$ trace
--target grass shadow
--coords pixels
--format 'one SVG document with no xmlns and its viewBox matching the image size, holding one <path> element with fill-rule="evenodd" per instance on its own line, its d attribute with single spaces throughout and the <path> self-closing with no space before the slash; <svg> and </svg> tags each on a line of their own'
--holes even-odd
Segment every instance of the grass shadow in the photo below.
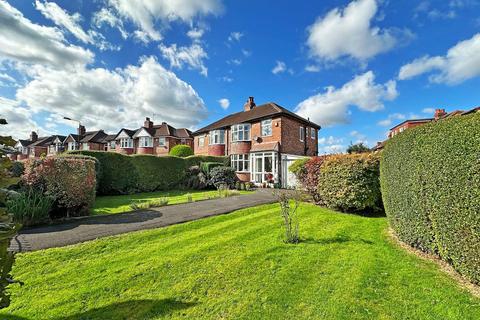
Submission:
<svg viewBox="0 0 480 320">
<path fill-rule="evenodd" d="M 168 298 L 170 299 L 154 300 L 132 300 L 115 303 L 102 307 L 75 314 L 68 316 L 55 318 L 55 320 L 74 320 L 113 319 L 151 319 L 156 318 L 159 316 L 167 315 L 173 311 L 186 309 L 195 305 L 197 303 L 179 301 L 179 300 Z M 10 315 L 0 315 L 1 320 L 35 320 L 19 316 Z"/>
<path fill-rule="evenodd" d="M 301 238 L 299 242 L 299 243 L 312 244 L 339 244 L 351 242 L 358 242 L 370 245 L 375 244 L 372 241 L 359 238 L 351 238 L 347 236 L 343 235 L 339 235 L 331 238 L 316 239 L 312 238 Z"/>
</svg>

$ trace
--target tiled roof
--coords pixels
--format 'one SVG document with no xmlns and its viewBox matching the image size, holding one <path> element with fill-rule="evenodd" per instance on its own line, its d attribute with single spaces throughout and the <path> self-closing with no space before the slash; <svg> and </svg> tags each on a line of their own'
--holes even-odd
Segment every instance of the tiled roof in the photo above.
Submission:
<svg viewBox="0 0 480 320">
<path fill-rule="evenodd" d="M 153 137 L 160 137 L 169 136 L 181 138 L 190 138 L 192 137 L 191 132 L 190 130 L 184 128 L 178 129 L 176 129 L 166 123 L 163 123 L 159 125 L 155 125 L 151 128 L 142 127 L 136 130 L 134 134 L 138 134 L 141 130 L 145 130 L 146 131 Z"/>
<path fill-rule="evenodd" d="M 102 130 L 97 130 L 99 131 L 95 131 L 87 132 L 83 135 L 82 136 L 80 142 L 83 143 L 89 143 L 87 142 L 96 143 L 103 143 L 104 138 L 108 135 Z"/>
<path fill-rule="evenodd" d="M 271 142 L 267 143 L 253 144 L 250 150 L 250 152 L 265 151 L 279 151 L 279 143 L 277 142 Z"/>
<path fill-rule="evenodd" d="M 426 118 L 424 119 L 409 119 L 402 122 L 391 128 L 390 130 L 393 130 L 398 127 L 401 126 L 406 123 L 421 123 L 426 122 L 424 123 L 430 122 L 434 120 L 434 118 Z"/>
<path fill-rule="evenodd" d="M 47 137 L 41 137 L 37 139 L 38 140 L 34 142 L 29 145 L 28 147 L 46 147 L 49 145 L 50 145 L 54 138 L 53 137 L 55 136 L 49 136 Z"/>
<path fill-rule="evenodd" d="M 180 138 L 192 138 L 192 132 L 189 130 L 185 128 L 179 128 L 181 129 L 176 129 L 176 136 Z"/>
<path fill-rule="evenodd" d="M 255 121 L 269 117 L 274 116 L 284 115 L 293 118 L 302 122 L 310 126 L 315 128 L 320 129 L 320 126 L 308 120 L 303 118 L 292 112 L 282 107 L 275 103 L 271 102 L 259 106 L 255 106 L 255 107 L 248 111 L 244 111 L 232 114 L 221 119 L 207 126 L 200 129 L 193 133 L 194 135 L 210 131 L 211 130 L 219 129 L 231 126 L 231 125 Z"/>
<path fill-rule="evenodd" d="M 24 147 L 30 146 L 29 145 L 33 142 L 30 140 L 23 140 L 21 139 L 17 141 L 23 146 Z"/>
</svg>

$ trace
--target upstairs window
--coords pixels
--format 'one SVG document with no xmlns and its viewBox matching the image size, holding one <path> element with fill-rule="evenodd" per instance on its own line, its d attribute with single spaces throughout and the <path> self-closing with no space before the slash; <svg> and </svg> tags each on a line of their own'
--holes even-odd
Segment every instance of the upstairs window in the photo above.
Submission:
<svg viewBox="0 0 480 320">
<path fill-rule="evenodd" d="M 316 129 L 315 128 L 311 128 L 311 139 L 315 139 L 316 137 Z"/>
<path fill-rule="evenodd" d="M 143 137 L 139 137 L 139 147 L 153 147 L 153 139 L 152 137 L 144 136 Z"/>
<path fill-rule="evenodd" d="M 165 146 L 166 144 L 166 139 L 165 137 L 161 137 L 158 139 L 159 145 L 160 146 Z"/>
<path fill-rule="evenodd" d="M 225 134 L 224 130 L 213 130 L 215 131 L 210 131 L 209 143 L 210 145 L 219 144 L 224 144 L 225 142 Z"/>
<path fill-rule="evenodd" d="M 300 141 L 302 141 L 302 143 L 305 139 L 305 129 L 304 127 L 300 127 L 299 129 L 299 133 Z"/>
<path fill-rule="evenodd" d="M 129 138 L 121 138 L 120 141 L 120 147 L 123 148 L 133 148 L 133 139 Z"/>
<path fill-rule="evenodd" d="M 272 134 L 272 119 L 266 119 L 261 122 L 261 135 L 264 136 L 271 136 Z"/>
<path fill-rule="evenodd" d="M 249 141 L 250 139 L 250 133 L 251 125 L 249 124 L 239 124 L 237 125 L 233 125 L 231 129 L 232 129 L 232 142 L 243 141 Z"/>
<path fill-rule="evenodd" d="M 205 143 L 205 136 L 202 136 L 198 138 L 198 146 L 200 147 L 204 147 Z"/>
</svg>

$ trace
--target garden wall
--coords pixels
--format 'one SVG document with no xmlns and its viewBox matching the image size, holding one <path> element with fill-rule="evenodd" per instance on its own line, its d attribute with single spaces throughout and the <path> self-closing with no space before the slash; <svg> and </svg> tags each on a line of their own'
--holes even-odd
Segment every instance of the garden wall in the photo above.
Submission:
<svg viewBox="0 0 480 320">
<path fill-rule="evenodd" d="M 408 130 L 388 141 L 382 155 L 381 164 L 381 186 L 384 205 L 390 224 L 400 239 L 410 245 L 426 252 L 438 254 L 441 258 L 450 263 L 454 268 L 474 282 L 480 283 L 480 114 L 472 114 L 443 120 Z"/>
</svg>

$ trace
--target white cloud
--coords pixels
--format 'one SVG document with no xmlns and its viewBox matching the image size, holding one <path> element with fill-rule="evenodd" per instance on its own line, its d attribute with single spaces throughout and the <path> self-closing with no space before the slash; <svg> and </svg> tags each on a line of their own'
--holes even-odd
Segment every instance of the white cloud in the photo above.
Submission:
<svg viewBox="0 0 480 320">
<path fill-rule="evenodd" d="M 223 98 L 219 100 L 218 101 L 220 106 L 225 110 L 229 107 L 230 103 L 229 99 Z"/>
<path fill-rule="evenodd" d="M 422 113 L 432 115 L 435 113 L 435 108 L 424 108 L 422 111 Z"/>
<path fill-rule="evenodd" d="M 158 46 L 162 54 L 165 59 L 169 60 L 171 67 L 182 69 L 184 65 L 186 65 L 193 69 L 199 70 L 202 75 L 207 76 L 208 74 L 208 70 L 204 63 L 204 59 L 208 59 L 208 54 L 204 51 L 203 47 L 195 43 L 188 47 L 180 46 L 179 48 L 175 43 L 168 47 L 162 44 Z"/>
<path fill-rule="evenodd" d="M 176 127 L 193 127 L 206 117 L 206 109 L 203 101 L 191 86 L 180 79 L 172 72 L 167 70 L 158 63 L 154 57 L 148 57 L 141 60 L 138 66 L 129 65 L 125 68 L 112 71 L 102 68 L 88 69 L 84 67 L 78 68 L 73 71 L 59 70 L 54 70 L 50 68 L 37 68 L 33 80 L 17 91 L 17 100 L 25 103 L 31 113 L 48 112 L 53 117 L 67 116 L 81 120 L 90 129 L 104 129 L 110 132 L 115 132 L 122 127 L 138 128 L 145 116 L 150 116 L 155 113 L 160 121 L 165 121 Z M 29 126 L 27 123 L 20 126 Z"/>
<path fill-rule="evenodd" d="M 203 36 L 205 32 L 205 30 L 203 29 L 197 28 L 193 28 L 187 32 L 187 36 L 193 41 L 196 42 L 200 41 L 200 40 Z"/>
<path fill-rule="evenodd" d="M 341 138 L 337 138 L 332 136 L 327 136 L 329 137 L 322 137 L 318 139 L 319 149 L 319 154 L 324 154 L 341 153 L 345 151 L 346 147 L 343 143 L 345 139 Z"/>
<path fill-rule="evenodd" d="M 316 65 L 308 65 L 305 67 L 305 71 L 310 72 L 318 72 L 320 71 L 320 67 Z"/>
<path fill-rule="evenodd" d="M 252 54 L 251 51 L 244 49 L 241 50 L 243 55 L 246 57 L 252 56 L 250 55 Z"/>
<path fill-rule="evenodd" d="M 336 138 L 332 136 L 328 136 L 330 137 L 322 137 L 318 139 L 318 144 L 321 145 L 330 145 L 339 144 L 343 143 L 343 138 Z"/>
<path fill-rule="evenodd" d="M 286 71 L 287 69 L 286 64 L 284 62 L 280 61 L 276 61 L 276 65 L 274 67 L 271 72 L 274 74 L 282 73 Z"/>
<path fill-rule="evenodd" d="M 403 114 L 399 113 L 394 113 L 387 116 L 389 117 L 385 119 L 378 122 L 378 125 L 387 127 L 392 125 L 394 120 L 405 120 L 406 118 L 407 117 Z"/>
<path fill-rule="evenodd" d="M 83 65 L 92 62 L 94 56 L 93 53 L 80 47 L 67 44 L 60 30 L 56 28 L 43 26 L 33 23 L 24 17 L 22 13 L 4 1 L 0 1 L 0 44 L 0 60 L 8 60 L 30 64 L 45 64 L 63 68 L 67 66 L 78 65 Z"/>
<path fill-rule="evenodd" d="M 337 145 L 330 145 L 322 147 L 319 149 L 319 153 L 322 154 L 339 154 L 344 152 L 347 146 L 340 144 Z"/>
<path fill-rule="evenodd" d="M 233 78 L 232 78 L 228 76 L 224 76 L 220 78 L 221 81 L 226 82 L 228 83 L 233 82 Z"/>
<path fill-rule="evenodd" d="M 338 89 L 332 86 L 327 87 L 325 92 L 314 95 L 299 103 L 296 108 L 296 112 L 300 115 L 313 121 L 323 126 L 331 126 L 331 125 L 348 123 L 349 119 L 349 106 L 357 106 L 360 110 L 372 112 L 380 110 L 384 108 L 384 101 L 394 100 L 398 95 L 395 81 L 389 81 L 384 84 L 375 84 L 375 75 L 371 70 L 365 73 L 356 77 Z"/>
<path fill-rule="evenodd" d="M 227 60 L 227 64 L 230 64 L 237 65 L 237 66 L 242 64 L 242 60 L 240 59 L 229 59 L 231 60 Z"/>
<path fill-rule="evenodd" d="M 394 35 L 395 31 L 388 29 L 382 29 L 370 25 L 378 10 L 377 4 L 375 0 L 357 0 L 350 3 L 346 8 L 342 9 L 336 8 L 327 13 L 324 17 L 319 17 L 314 24 L 307 29 L 309 34 L 307 42 L 311 56 L 323 60 L 329 61 L 344 57 L 351 57 L 361 61 L 365 61 L 379 54 L 387 51 L 391 49 L 397 44 L 397 40 Z"/>
<path fill-rule="evenodd" d="M 241 38 L 245 35 L 241 32 L 231 32 L 229 36 L 228 37 L 228 41 L 233 42 L 233 41 L 237 41 L 237 42 L 241 40 Z"/>
<path fill-rule="evenodd" d="M 118 29 L 123 39 L 127 39 L 129 34 L 128 33 L 125 29 L 123 23 L 123 21 L 119 18 L 110 10 L 106 8 L 103 8 L 99 11 L 94 13 L 92 20 L 96 27 L 100 28 L 105 24 L 109 25 L 110 27 Z"/>
<path fill-rule="evenodd" d="M 446 55 L 442 56 L 425 56 L 417 59 L 401 67 L 398 77 L 401 80 L 407 80 L 426 73 L 430 73 L 429 81 L 435 83 L 443 83 L 451 85 L 455 85 L 480 75 L 480 42 L 480 33 L 478 33 L 470 39 L 459 42 L 453 47 L 449 49 Z"/>
<path fill-rule="evenodd" d="M 0 135 L 7 136 L 12 136 L 16 139 L 22 138 L 24 139 L 28 137 L 31 131 L 39 129 L 38 124 L 31 119 L 32 112 L 27 108 L 20 106 L 19 102 L 14 100 L 8 99 L 0 96 L 0 103 L 1 117 L 6 119 L 8 123 L 7 125 L 0 125 Z M 42 130 L 39 134 L 45 133 Z"/>
<path fill-rule="evenodd" d="M 120 16 L 131 21 L 141 29 L 142 33 L 137 33 L 137 36 L 141 36 L 146 41 L 151 40 L 158 41 L 162 39 L 161 32 L 156 29 L 155 25 L 157 21 L 161 21 L 165 25 L 173 21 L 179 21 L 191 24 L 194 18 L 200 16 L 205 16 L 211 14 L 218 14 L 222 12 L 223 8 L 221 0 L 145 0 L 141 1 L 135 0 L 109 0 L 109 4 L 113 7 Z"/>
</svg>

